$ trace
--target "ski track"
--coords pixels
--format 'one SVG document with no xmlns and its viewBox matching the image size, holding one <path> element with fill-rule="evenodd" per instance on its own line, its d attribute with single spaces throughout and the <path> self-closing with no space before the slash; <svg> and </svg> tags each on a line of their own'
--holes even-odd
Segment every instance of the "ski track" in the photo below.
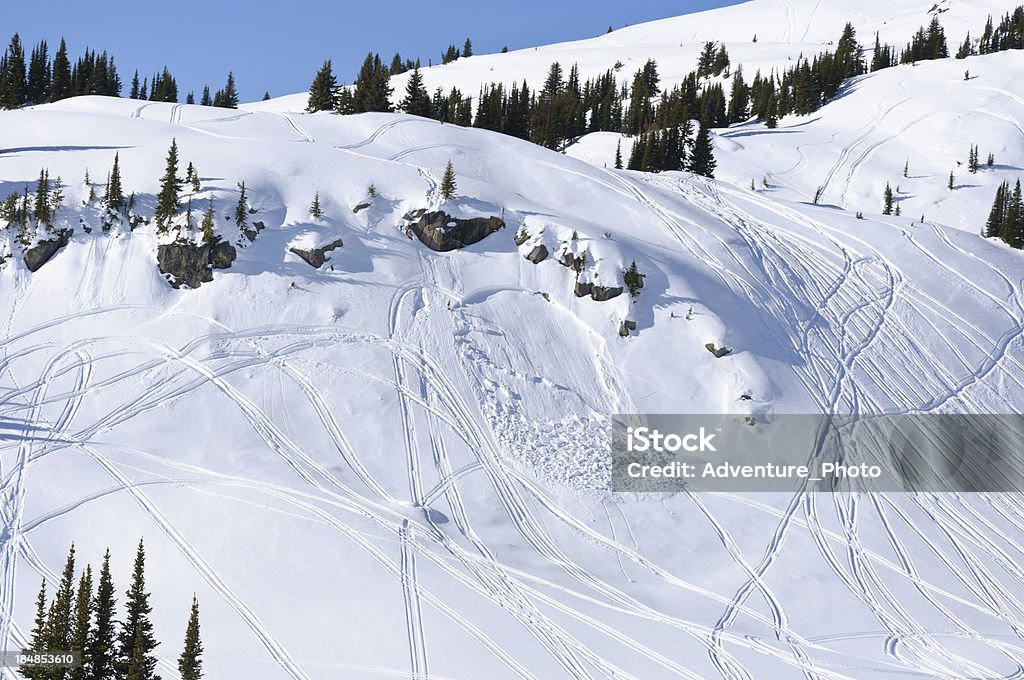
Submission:
<svg viewBox="0 0 1024 680">
<path fill-rule="evenodd" d="M 993 677 L 1001 672 L 943 644 L 949 637 L 987 644 L 1023 675 L 1024 543 L 1001 527 L 1024 523 L 1024 509 L 1015 497 L 907 496 L 796 493 L 779 509 L 749 498 L 686 498 L 741 576 L 733 593 L 710 592 L 647 557 L 623 507 L 616 505 L 621 525 L 601 499 L 607 531 L 508 462 L 486 376 L 494 367 L 472 342 L 432 345 L 436 339 L 486 330 L 460 303 L 467 296 L 454 260 L 431 253 L 419 255 L 420 278 L 396 289 L 387 312 L 387 336 L 341 332 L 336 328 L 269 327 L 238 330 L 207 318 L 211 331 L 179 346 L 139 336 L 85 338 L 66 344 L 35 340 L 76 319 L 130 313 L 139 309 L 126 305 L 81 311 L 25 329 L 18 328 L 19 302 L 14 300 L 0 339 L 0 414 L 18 439 L 0 443 L 0 634 L 6 647 L 24 644 L 25 636 L 12 619 L 19 576 L 56 576 L 30 543 L 31 532 L 113 495 L 126 494 L 263 645 L 270 660 L 294 680 L 311 677 L 254 605 L 243 601 L 147 491 L 171 484 L 232 499 L 231 489 L 259 496 L 270 508 L 327 526 L 391 575 L 402 592 L 409 666 L 403 677 L 434 678 L 424 609 L 446 618 L 516 678 L 538 677 L 520 658 L 438 596 L 423 574 L 443 578 L 483 598 L 530 639 L 567 678 L 638 678 L 635 672 L 612 660 L 599 639 L 674 677 L 703 678 L 668 649 L 654 647 L 621 621 L 665 627 L 705 651 L 709 666 L 724 678 L 747 680 L 758 676 L 745 662 L 755 655 L 809 678 L 856 678 L 862 661 L 892 672 L 950 677 Z M 953 403 L 972 408 L 971 387 L 998 378 L 1021 384 L 1024 363 L 1009 351 L 1024 333 L 1022 285 L 990 267 L 1003 289 L 1001 296 L 945 264 L 941 249 L 968 254 L 937 225 L 929 225 L 933 240 L 903 234 L 934 266 L 1007 318 L 1006 331 L 995 338 L 915 286 L 892 261 L 864 242 L 787 207 L 711 183 L 597 170 L 584 176 L 649 211 L 675 241 L 738 295 L 754 302 L 767 337 L 807 360 L 793 371 L 824 413 L 894 406 L 903 412 L 930 412 Z M 176 463 L 144 451 L 110 450 L 98 436 L 199 390 L 240 417 L 294 475 L 275 484 Z M 363 346 L 390 355 L 390 375 L 352 371 L 395 390 L 409 498 L 377 480 L 347 436 L 328 396 L 299 360 L 313 349 L 342 344 Z M 790 537 L 809 537 L 827 573 L 878 623 L 875 631 L 809 638 L 797 631 L 777 586 Z M 86 456 L 114 482 L 26 520 L 25 501 L 38 461 L 69 449 Z M 549 567 L 543 577 L 506 564 L 478 531 L 461 488 L 467 480 L 484 481 L 524 548 Z M 269 371 L 302 394 L 281 413 L 270 413 L 238 387 L 236 375 L 250 368 Z M 685 594 L 722 607 L 714 623 L 687 620 L 634 593 L 635 579 L 657 580 L 666 597 Z M 603 338 L 594 336 L 594 369 L 602 394 L 592 396 L 614 413 L 636 410 Z M 886 140 L 866 145 L 891 110 L 880 111 L 842 152 L 822 185 L 824 191 L 846 171 L 842 201 L 859 168 Z M 775 522 L 760 551 L 751 553 L 712 508 L 728 500 Z M 290 410 L 310 412 L 348 473 L 342 475 L 293 436 Z M 562 543 L 567 532 L 614 561 L 621 579 L 595 573 L 576 557 L 581 548 Z M 766 211 L 805 224 L 810 235 L 783 237 L 764 216 Z M 873 639 L 882 658 L 846 658 L 841 642 Z M 884 346 L 918 358 L 908 379 L 899 379 Z M 944 348 L 926 349 L 915 336 L 923 326 L 940 338 L 949 325 L 958 329 Z M 439 183 L 429 170 L 419 167 L 429 208 L 440 206 Z M 794 3 L 780 0 L 789 42 L 800 34 Z M 406 120 L 398 120 L 341 150 L 353 152 L 371 145 Z M 18 383 L 17 365 L 47 359 L 36 380 Z M 396 550 L 350 525 L 353 516 L 372 523 Z M 885 554 L 861 534 L 868 522 L 882 526 Z M 926 627 L 905 600 L 908 588 L 933 616 Z M 81 423 L 82 403 L 100 396 L 110 401 Z M 139 378 L 160 373 L 162 382 L 148 391 L 131 391 Z M 95 368 L 127 358 L 129 368 L 97 377 Z M 278 114 L 308 144 L 316 141 L 291 115 Z M 706 212 L 707 222 L 685 216 L 680 201 Z M 431 517 L 433 508 L 445 508 L 452 522 L 444 527 Z M 1005 643 L 990 633 L 996 622 L 1016 637 Z M 425 145 L 392 154 L 393 162 L 435 147 Z M 170 123 L 181 125 L 182 105 L 170 109 Z M 173 677 L 171 659 L 161 658 L 161 670 Z M 175 468 L 172 477 L 142 470 Z M 1002 523 L 978 510 L 983 503 Z M 958 360 L 940 362 L 936 350 Z M 614 624 L 593 614 L 614 614 Z"/>
</svg>

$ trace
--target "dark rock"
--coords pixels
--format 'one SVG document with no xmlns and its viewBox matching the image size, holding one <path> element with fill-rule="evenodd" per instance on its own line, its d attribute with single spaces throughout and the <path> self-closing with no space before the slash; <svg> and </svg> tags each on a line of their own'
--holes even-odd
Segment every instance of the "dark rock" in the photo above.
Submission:
<svg viewBox="0 0 1024 680">
<path fill-rule="evenodd" d="M 623 287 L 604 287 L 596 285 L 592 287 L 591 296 L 593 300 L 600 302 L 608 301 L 622 295 L 623 291 Z"/>
<path fill-rule="evenodd" d="M 498 217 L 462 219 L 452 217 L 441 210 L 422 214 L 417 221 L 411 225 L 411 229 L 423 244 L 437 252 L 446 252 L 459 249 L 476 243 L 505 226 L 504 221 Z"/>
<path fill-rule="evenodd" d="M 417 209 L 407 212 L 404 216 L 405 221 L 415 221 L 419 219 L 428 211 L 425 209 Z"/>
<path fill-rule="evenodd" d="M 589 282 L 582 282 L 577 280 L 575 284 L 574 291 L 576 297 L 584 297 L 592 294 L 593 290 L 593 284 Z"/>
<path fill-rule="evenodd" d="M 514 241 L 517 246 L 521 246 L 532 237 L 529 232 L 522 228 L 514 235 Z"/>
<path fill-rule="evenodd" d="M 353 211 L 356 215 L 363 210 L 367 209 L 372 205 L 365 201 L 364 203 L 360 203 L 353 207 Z"/>
<path fill-rule="evenodd" d="M 571 269 L 575 267 L 576 259 L 572 253 L 567 250 L 563 250 L 559 262 L 564 266 Z"/>
<path fill-rule="evenodd" d="M 741 401 L 752 401 L 753 399 L 752 395 L 748 394 L 742 394 L 740 398 Z"/>
<path fill-rule="evenodd" d="M 172 243 L 159 246 L 157 254 L 159 268 L 162 273 L 171 276 L 170 283 L 175 288 L 186 286 L 193 289 L 199 288 L 203 282 L 212 281 L 213 277 L 210 267 L 210 247 L 206 244 L 196 245 L 189 242 L 177 241 Z"/>
<path fill-rule="evenodd" d="M 548 249 L 542 244 L 540 244 L 531 250 L 531 251 L 526 257 L 527 260 L 534 264 L 538 264 L 546 259 L 549 254 Z"/>
<path fill-rule="evenodd" d="M 215 269 L 225 269 L 229 268 L 237 256 L 237 252 L 234 246 L 227 242 L 222 241 L 213 245 L 209 253 L 209 261 L 211 266 Z"/>
<path fill-rule="evenodd" d="M 636 321 L 626 319 L 620 322 L 619 333 L 620 337 L 629 337 L 631 331 L 637 331 L 637 325 Z"/>
<path fill-rule="evenodd" d="M 250 242 L 254 242 L 258 235 L 265 227 L 265 223 L 261 221 L 257 221 L 252 223 L 252 228 L 243 228 L 243 233 Z"/>
<path fill-rule="evenodd" d="M 723 358 L 728 355 L 732 353 L 732 349 L 723 346 L 722 348 L 716 348 L 715 343 L 707 343 L 706 348 L 717 358 Z"/>
<path fill-rule="evenodd" d="M 342 239 L 337 240 L 318 248 L 314 248 L 306 250 L 293 247 L 288 250 L 297 255 L 311 266 L 315 268 L 320 268 L 327 261 L 326 254 L 344 245 Z"/>
<path fill-rule="evenodd" d="M 55 238 L 41 241 L 35 246 L 24 251 L 24 259 L 26 266 L 32 273 L 39 269 L 55 255 L 59 250 L 67 245 L 72 232 L 66 229 L 58 231 Z"/>
</svg>

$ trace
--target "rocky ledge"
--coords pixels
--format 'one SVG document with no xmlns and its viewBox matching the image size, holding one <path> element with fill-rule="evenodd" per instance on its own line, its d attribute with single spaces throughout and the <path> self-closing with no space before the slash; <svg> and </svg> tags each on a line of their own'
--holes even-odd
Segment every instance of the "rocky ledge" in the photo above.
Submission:
<svg viewBox="0 0 1024 680">
<path fill-rule="evenodd" d="M 182 241 L 175 242 L 158 246 L 157 258 L 160 271 L 169 277 L 170 284 L 175 288 L 186 286 L 193 289 L 200 287 L 202 283 L 212 281 L 213 277 L 212 269 L 225 269 L 230 267 L 237 255 L 236 248 L 229 243 L 221 241 L 214 244 L 198 244 Z"/>
<path fill-rule="evenodd" d="M 446 252 L 463 248 L 481 241 L 489 235 L 503 228 L 505 224 L 501 218 L 494 217 L 463 219 L 453 217 L 442 211 L 426 212 L 415 211 L 408 216 L 415 220 L 409 227 L 424 245 L 438 252 Z"/>
</svg>

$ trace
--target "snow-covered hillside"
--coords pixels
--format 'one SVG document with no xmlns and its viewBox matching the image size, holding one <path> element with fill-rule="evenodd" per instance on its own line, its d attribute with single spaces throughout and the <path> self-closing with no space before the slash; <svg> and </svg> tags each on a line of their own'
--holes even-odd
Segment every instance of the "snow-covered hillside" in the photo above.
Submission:
<svg viewBox="0 0 1024 680">
<path fill-rule="evenodd" d="M 1024 666 L 1024 509 L 1019 494 L 685 494 L 643 497 L 609 492 L 608 424 L 615 413 L 1016 413 L 1024 402 L 1024 255 L 967 228 L 991 201 L 992 187 L 1024 166 L 1019 52 L 889 69 L 863 78 L 812 118 L 783 121 L 774 132 L 749 123 L 716 134 L 720 181 L 679 173 L 647 174 L 609 169 L 618 134 L 589 135 L 562 155 L 508 136 L 399 114 L 303 115 L 304 95 L 253 104 L 239 111 L 88 96 L 0 114 L 0 198 L 33 185 L 43 167 L 67 185 L 58 224 L 76 229 L 67 246 L 31 274 L 11 228 L 0 233 L 0 362 L 0 648 L 25 645 L 41 577 L 56 582 L 69 543 L 95 568 L 108 545 L 121 597 L 138 539 L 145 536 L 162 678 L 171 679 L 193 592 L 201 602 L 207 677 L 261 680 L 351 678 L 768 678 L 1017 677 Z M 701 41 L 727 39 L 735 63 L 759 46 L 767 64 L 819 50 L 853 13 L 858 30 L 897 42 L 928 19 L 929 2 L 837 4 L 756 0 L 746 5 L 624 29 L 590 41 L 464 60 L 426 72 L 429 88 L 525 77 L 538 83 L 551 61 L 578 62 L 585 76 L 623 60 L 626 74 L 653 56 L 666 80 L 691 70 Z M 213 198 L 219 235 L 238 245 L 238 259 L 196 290 L 173 289 L 157 268 L 155 226 L 102 231 L 84 179 L 87 168 L 100 198 L 115 155 L 138 213 L 151 215 L 171 139 L 200 175 L 201 190 L 184 189 L 198 214 Z M 436 253 L 411 234 L 406 216 L 420 209 L 444 209 L 452 218 L 500 217 L 507 226 L 465 249 Z M 950 41 L 1004 8 L 986 0 L 940 2 Z M 998 167 L 959 180 L 982 186 L 946 191 L 945 174 L 972 142 L 996 154 Z M 643 290 L 601 302 L 574 292 L 579 285 L 615 290 L 632 262 L 645 277 Z M 231 215 L 243 180 L 262 232 L 251 243 L 236 232 Z M 880 217 L 877 207 L 885 180 L 902 188 L 903 216 Z M 316 269 L 291 251 L 336 243 L 343 243 Z M 451 159 L 459 197 L 442 201 L 440 179 Z M 327 216 L 309 217 L 317 193 Z M 733 351 L 716 359 L 707 344 Z"/>
</svg>

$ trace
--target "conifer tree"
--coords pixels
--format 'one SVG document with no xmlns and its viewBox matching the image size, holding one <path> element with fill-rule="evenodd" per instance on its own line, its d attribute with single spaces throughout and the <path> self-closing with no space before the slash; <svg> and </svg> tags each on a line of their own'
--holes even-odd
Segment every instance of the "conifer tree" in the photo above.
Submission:
<svg viewBox="0 0 1024 680">
<path fill-rule="evenodd" d="M 37 183 L 34 205 L 34 213 L 36 222 L 44 224 L 48 226 L 52 226 L 49 197 L 49 182 L 47 170 L 43 169 L 40 173 Z"/>
<path fill-rule="evenodd" d="M 209 86 L 205 84 L 200 102 L 200 105 L 205 106 L 213 106 L 213 102 L 211 96 Z M 145 98 L 145 84 L 143 88 L 142 98 Z"/>
<path fill-rule="evenodd" d="M 622 157 L 621 150 L 621 138 L 617 143 L 615 155 L 614 164 L 615 169 L 622 169 L 623 167 Z"/>
<path fill-rule="evenodd" d="M 161 181 L 161 186 L 157 196 L 157 203 L 155 217 L 159 231 L 165 232 L 180 207 L 179 198 L 183 183 L 177 175 L 178 169 L 178 151 L 176 140 L 172 138 L 172 143 L 168 153 L 165 173 Z"/>
<path fill-rule="evenodd" d="M 307 108 L 307 112 L 334 111 L 337 107 L 338 85 L 332 67 L 332 61 L 328 58 L 317 73 L 310 87 Z"/>
<path fill-rule="evenodd" d="M 324 215 L 320 201 L 319 192 L 317 191 L 314 196 L 314 198 L 310 206 L 309 211 L 310 216 L 315 219 L 321 219 Z"/>
<path fill-rule="evenodd" d="M 883 209 L 882 214 L 887 216 L 892 214 L 893 210 L 893 193 L 890 184 L 887 183 L 883 196 Z"/>
<path fill-rule="evenodd" d="M 909 159 L 907 159 L 904 167 L 903 174 L 904 178 L 909 178 Z"/>
<path fill-rule="evenodd" d="M 51 70 L 48 54 L 48 46 L 44 39 L 33 49 L 28 64 L 26 87 L 26 100 L 28 104 L 35 105 L 47 103 L 50 88 Z"/>
<path fill-rule="evenodd" d="M 203 677 L 201 656 L 203 649 L 200 637 L 199 610 L 198 600 L 194 597 L 185 635 L 184 646 L 182 653 L 178 660 L 178 669 L 182 680 L 199 680 Z"/>
<path fill-rule="evenodd" d="M 201 223 L 202 239 L 204 244 L 209 245 L 215 244 L 218 240 L 215 234 L 215 213 L 212 195 L 209 199 L 208 207 L 204 213 Z"/>
<path fill-rule="evenodd" d="M 948 180 L 947 188 L 951 191 L 955 189 L 955 179 L 954 172 L 951 170 Z"/>
<path fill-rule="evenodd" d="M 440 192 L 442 200 L 450 200 L 456 196 L 457 188 L 456 178 L 453 166 L 449 158 L 442 180 L 440 188 Z"/>
<path fill-rule="evenodd" d="M 57 651 L 71 649 L 75 619 L 74 615 L 75 593 L 75 551 L 73 543 L 68 554 L 60 582 L 47 615 L 47 642 L 50 646 L 48 650 Z"/>
<path fill-rule="evenodd" d="M 193 91 L 189 91 L 186 97 L 186 104 L 190 105 L 194 105 L 195 103 L 195 98 L 194 93 Z"/>
<path fill-rule="evenodd" d="M 139 98 L 140 90 L 140 82 L 139 77 L 138 70 L 135 70 L 133 76 L 131 83 L 130 95 L 130 99 L 134 100 Z"/>
<path fill-rule="evenodd" d="M 91 625 L 93 594 L 93 580 L 91 566 L 87 566 L 79 580 L 74 609 L 74 621 L 71 638 L 70 650 L 79 652 L 82 656 L 82 665 L 70 671 L 70 680 L 86 680 L 89 661 L 88 654 L 88 644 Z"/>
<path fill-rule="evenodd" d="M 424 117 L 432 117 L 433 107 L 430 97 L 424 85 L 419 62 L 418 60 L 407 82 L 406 89 L 406 95 L 399 107 L 407 113 Z"/>
<path fill-rule="evenodd" d="M 1024 248 L 1024 203 L 1022 199 L 1021 184 L 1018 178 L 1012 193 L 1008 193 L 1000 235 L 1002 239 L 1012 247 L 1018 249 Z"/>
<path fill-rule="evenodd" d="M 125 202 L 119 165 L 119 154 L 115 152 L 115 159 L 108 184 L 106 198 L 106 204 L 108 208 L 119 213 L 124 209 Z"/>
<path fill-rule="evenodd" d="M 976 174 L 979 169 L 979 153 L 977 145 L 972 145 L 969 152 L 969 156 L 968 169 L 971 174 Z"/>
<path fill-rule="evenodd" d="M 232 71 L 229 71 L 224 89 L 221 92 L 221 106 L 225 108 L 238 109 L 239 98 L 235 82 Z"/>
<path fill-rule="evenodd" d="M 269 91 L 265 91 L 265 92 L 262 98 L 262 101 L 269 101 L 271 98 Z"/>
<path fill-rule="evenodd" d="M 1005 218 L 1007 203 L 1009 196 L 1009 184 L 1005 180 L 997 189 L 992 208 L 988 219 L 986 223 L 984 233 L 987 238 L 999 237 L 1001 234 L 1002 226 Z"/>
<path fill-rule="evenodd" d="M 690 157 L 690 161 L 687 169 L 696 174 L 710 178 L 714 178 L 714 172 L 717 166 L 713 153 L 713 145 L 711 141 L 709 131 L 707 125 L 701 125 Z"/>
<path fill-rule="evenodd" d="M 467 58 L 473 56 L 473 50 L 471 40 L 467 38 L 464 44 L 462 53 L 462 57 Z"/>
<path fill-rule="evenodd" d="M 132 582 L 126 593 L 126 615 L 118 639 L 118 652 L 115 666 L 117 677 L 135 680 L 160 680 L 154 673 L 157 661 L 154 651 L 158 644 L 153 634 L 153 627 L 149 617 L 152 611 L 145 583 L 145 552 L 143 543 L 140 539 L 134 566 Z"/>
<path fill-rule="evenodd" d="M 44 577 L 37 599 L 36 608 L 36 615 L 28 649 L 22 650 L 26 655 L 30 655 L 34 652 L 40 653 L 51 650 L 48 635 L 48 630 L 46 618 L 47 596 L 46 591 L 47 585 Z M 43 680 L 47 674 L 47 669 L 25 664 L 19 667 L 19 673 L 28 680 Z"/>
<path fill-rule="evenodd" d="M 248 225 L 248 213 L 247 196 L 245 183 L 244 181 L 239 184 L 240 191 L 238 200 L 236 204 L 234 218 L 236 227 L 240 232 L 246 229 Z"/>
<path fill-rule="evenodd" d="M 370 53 L 366 57 L 355 82 L 353 95 L 356 113 L 371 112 L 388 112 L 392 110 L 389 99 L 393 89 L 389 85 L 390 74 L 382 62 L 379 54 Z"/>
<path fill-rule="evenodd" d="M 0 90 L 0 107 L 11 109 L 18 108 L 27 102 L 26 63 L 24 51 L 19 34 L 15 33 L 11 39 L 6 53 L 3 59 L 3 71 L 0 77 L 3 86 Z"/>
<path fill-rule="evenodd" d="M 62 100 L 72 96 L 72 73 L 65 40 L 62 37 L 60 45 L 54 57 L 52 67 L 51 84 L 49 96 L 49 101 L 54 102 Z"/>
<path fill-rule="evenodd" d="M 994 165 L 995 161 L 994 153 L 989 153 L 987 160 L 987 167 L 991 169 Z"/>
</svg>

